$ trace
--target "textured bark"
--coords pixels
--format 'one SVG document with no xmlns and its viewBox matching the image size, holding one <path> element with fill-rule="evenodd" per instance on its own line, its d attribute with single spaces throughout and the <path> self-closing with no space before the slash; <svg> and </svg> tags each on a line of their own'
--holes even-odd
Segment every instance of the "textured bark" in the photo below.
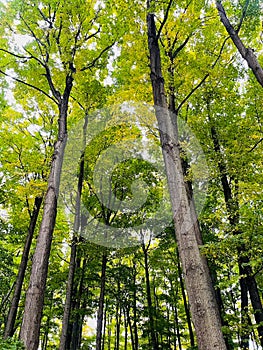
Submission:
<svg viewBox="0 0 263 350">
<path fill-rule="evenodd" d="M 102 350 L 101 346 L 102 344 L 102 338 L 103 318 L 104 301 L 105 293 L 106 273 L 107 261 L 107 257 L 106 253 L 104 253 L 102 259 L 101 281 L 100 295 L 99 300 L 99 306 L 97 316 L 97 323 L 96 342 L 96 350 Z"/>
<path fill-rule="evenodd" d="M 72 74 L 69 74 L 66 79 L 66 86 L 63 95 L 59 99 L 59 122 L 58 137 L 54 147 L 50 173 L 48 181 L 48 186 L 44 201 L 43 215 L 38 237 L 32 264 L 32 268 L 29 285 L 26 295 L 24 314 L 23 320 L 21 328 L 20 338 L 24 343 L 27 350 L 37 350 L 39 342 L 40 328 L 44 301 L 44 297 L 50 252 L 53 233 L 56 219 L 57 207 L 57 202 L 59 190 L 61 171 L 67 139 L 67 118 L 68 102 L 73 82 Z"/>
<path fill-rule="evenodd" d="M 22 287 L 27 266 L 30 249 L 34 233 L 35 228 L 42 203 L 43 197 L 36 197 L 34 202 L 34 206 L 33 211 L 30 216 L 30 222 L 28 232 L 26 239 L 20 264 L 18 273 L 15 284 L 14 291 L 10 308 L 7 320 L 4 334 L 4 338 L 11 337 L 13 336 L 15 330 L 14 327 L 16 319 L 17 312 L 20 299 Z"/>
<path fill-rule="evenodd" d="M 84 164 L 84 158 L 82 157 L 79 174 L 78 185 L 75 207 L 74 229 L 72 241 L 70 260 L 67 285 L 65 305 L 64 306 L 64 311 L 62 325 L 62 329 L 61 333 L 59 350 L 66 350 L 67 339 L 69 326 L 71 306 L 71 303 L 73 288 L 74 279 L 76 263 L 76 259 L 77 245 L 78 241 L 77 236 L 80 226 L 80 206 L 82 186 L 83 182 Z"/>
<path fill-rule="evenodd" d="M 154 14 L 148 13 L 147 17 L 148 37 L 148 43 L 150 55 L 151 78 L 152 84 L 155 108 L 166 171 L 172 206 L 178 248 L 183 270 L 190 306 L 192 317 L 196 332 L 199 350 L 207 350 L 216 349 L 225 350 L 226 347 L 221 328 L 220 316 L 208 268 L 207 261 L 200 255 L 199 244 L 201 244 L 201 236 L 196 216 L 194 212 L 193 204 L 189 199 L 185 185 L 180 156 L 176 121 L 172 118 L 168 110 L 165 94 L 164 81 L 161 69 L 161 63 L 159 47 L 154 18 Z M 150 1 L 148 1 L 148 9 L 150 6 Z M 178 200 L 181 202 L 178 207 Z"/>
<path fill-rule="evenodd" d="M 253 49 L 249 48 L 246 48 L 239 36 L 237 31 L 234 29 L 229 20 L 227 16 L 224 8 L 221 2 L 222 1 L 217 0 L 216 3 L 217 8 L 221 21 L 226 29 L 234 44 L 237 48 L 242 57 L 245 59 L 248 65 L 251 69 L 254 75 L 262 87 L 263 87 L 263 70 L 255 54 L 254 53 Z"/>
</svg>

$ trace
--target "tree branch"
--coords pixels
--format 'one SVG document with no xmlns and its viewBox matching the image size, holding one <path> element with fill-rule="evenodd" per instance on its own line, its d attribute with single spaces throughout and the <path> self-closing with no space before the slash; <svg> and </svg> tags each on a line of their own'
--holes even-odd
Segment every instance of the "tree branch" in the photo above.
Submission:
<svg viewBox="0 0 263 350">
<path fill-rule="evenodd" d="M 256 142 L 256 144 L 247 152 L 252 152 L 263 140 L 263 138 L 261 138 L 261 139 Z"/>
<path fill-rule="evenodd" d="M 49 86 L 53 95 L 58 102 L 59 104 L 61 101 L 61 94 L 56 90 L 54 85 L 52 79 L 49 67 L 46 64 L 45 67 L 46 73 L 45 75 L 47 79 Z"/>
<path fill-rule="evenodd" d="M 241 18 L 236 30 L 237 35 L 238 34 L 240 30 L 243 23 L 244 19 L 245 18 L 248 7 L 250 0 L 246 0 L 246 1 L 245 5 L 243 9 Z"/>
<path fill-rule="evenodd" d="M 164 26 L 167 21 L 170 9 L 173 2 L 173 0 L 170 0 L 167 8 L 165 14 L 164 18 L 161 24 L 157 34 L 156 39 L 157 41 L 160 37 L 161 33 Z"/>
<path fill-rule="evenodd" d="M 0 51 L 2 51 L 6 53 L 8 53 L 8 54 L 20 59 L 24 59 L 28 60 L 32 58 L 32 57 L 25 56 L 19 55 L 5 49 L 0 48 Z"/>
<path fill-rule="evenodd" d="M 235 30 L 231 24 L 227 16 L 224 8 L 221 2 L 221 0 L 216 0 L 216 5 L 221 21 L 225 27 L 233 42 L 236 47 L 241 55 L 246 61 L 249 67 L 252 71 L 257 80 L 262 87 L 263 87 L 263 70 L 259 62 L 258 61 L 256 56 L 251 48 L 246 48 L 239 36 L 237 31 L 235 31 Z"/>
<path fill-rule="evenodd" d="M 58 104 L 58 102 L 51 96 L 43 90 L 35 86 L 20 79 L 12 76 L 5 72 L 1 70 L 0 69 L 0 73 L 20 83 L 24 84 L 24 85 L 36 90 L 39 92 L 43 94 L 50 99 L 55 103 Z"/>
<path fill-rule="evenodd" d="M 207 79 L 209 75 L 209 73 L 206 73 L 206 74 L 203 78 L 190 92 L 181 102 L 177 108 L 177 110 L 176 108 L 177 114 L 178 112 L 184 104 L 192 95 L 204 82 Z"/>
<path fill-rule="evenodd" d="M 115 42 L 115 40 L 113 43 L 104 48 L 96 58 L 90 63 L 86 66 L 81 68 L 80 71 L 84 71 L 88 69 L 90 69 L 95 66 L 96 62 L 101 58 L 104 53 L 114 46 Z"/>
</svg>

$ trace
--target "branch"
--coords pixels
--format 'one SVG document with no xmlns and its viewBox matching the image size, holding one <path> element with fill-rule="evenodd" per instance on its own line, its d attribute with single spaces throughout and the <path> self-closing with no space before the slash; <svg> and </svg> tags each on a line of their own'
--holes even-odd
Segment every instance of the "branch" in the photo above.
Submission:
<svg viewBox="0 0 263 350">
<path fill-rule="evenodd" d="M 261 138 L 261 139 L 256 142 L 256 144 L 247 152 L 252 152 L 263 140 L 263 138 Z"/>
<path fill-rule="evenodd" d="M 192 32 L 179 47 L 173 52 L 172 56 L 173 60 L 186 45 L 193 34 Z M 173 42 L 173 48 L 175 43 L 176 42 Z"/>
<path fill-rule="evenodd" d="M 241 55 L 246 61 L 249 67 L 252 71 L 257 80 L 262 87 L 263 87 L 263 70 L 255 55 L 252 48 L 246 48 L 239 36 L 237 31 L 235 31 L 235 30 L 231 24 L 227 16 L 223 6 L 220 0 L 216 0 L 216 5 L 221 21 L 225 27 L 233 42 L 236 47 Z"/>
<path fill-rule="evenodd" d="M 20 59 L 25 59 L 27 60 L 33 58 L 31 57 L 19 55 L 5 49 L 0 48 L 0 51 L 2 51 L 6 53 L 8 53 L 8 54 Z"/>
<path fill-rule="evenodd" d="M 244 19 L 245 18 L 248 7 L 250 0 L 246 0 L 246 1 L 245 5 L 243 9 L 241 18 L 236 30 L 237 35 L 238 34 L 240 30 L 243 23 Z"/>
<path fill-rule="evenodd" d="M 115 40 L 113 43 L 104 48 L 96 58 L 90 63 L 86 66 L 81 68 L 80 71 L 84 71 L 88 69 L 90 69 L 95 66 L 96 62 L 101 58 L 104 53 L 114 46 L 115 42 Z"/>
<path fill-rule="evenodd" d="M 5 72 L 1 70 L 0 69 L 0 73 L 12 79 L 29 87 L 36 90 L 41 93 L 43 94 L 57 104 L 58 104 L 56 100 L 51 96 L 43 90 L 35 86 L 20 79 L 12 76 Z"/>
<path fill-rule="evenodd" d="M 182 101 L 179 105 L 176 110 L 178 112 L 186 101 L 190 98 L 195 91 L 201 86 L 208 77 L 209 75 L 209 73 L 207 73 L 203 78 L 190 92 Z"/>
<path fill-rule="evenodd" d="M 20 17 L 21 19 L 25 25 L 28 29 L 32 36 L 35 40 L 37 43 L 40 53 L 42 56 L 43 57 L 44 57 L 41 46 L 45 47 L 45 45 L 40 41 L 42 40 L 38 39 L 34 32 L 28 24 L 21 15 Z"/>
<path fill-rule="evenodd" d="M 190 92 L 183 100 L 179 105 L 176 110 L 178 112 L 186 101 L 190 98 L 195 91 L 203 84 L 210 74 L 208 73 L 206 73 L 206 74 L 203 78 Z M 214 68 L 218 61 L 223 51 L 225 44 L 229 38 L 228 36 L 223 42 L 220 49 L 218 56 L 215 61 L 211 66 L 212 70 Z"/>
<path fill-rule="evenodd" d="M 85 41 L 87 41 L 93 37 L 94 37 L 99 33 L 101 29 L 99 27 L 98 30 L 95 32 L 89 35 L 85 35 L 84 40 Z"/>
<path fill-rule="evenodd" d="M 46 73 L 45 75 L 47 79 L 49 86 L 53 95 L 58 102 L 59 104 L 61 101 L 61 96 L 59 92 L 59 91 L 56 90 L 54 85 L 52 79 L 49 67 L 46 64 L 45 67 Z"/>
<path fill-rule="evenodd" d="M 164 18 L 161 24 L 156 37 L 157 42 L 160 37 L 162 30 L 164 26 L 167 21 L 170 9 L 173 2 L 173 0 L 170 0 L 167 8 L 165 14 Z"/>
</svg>

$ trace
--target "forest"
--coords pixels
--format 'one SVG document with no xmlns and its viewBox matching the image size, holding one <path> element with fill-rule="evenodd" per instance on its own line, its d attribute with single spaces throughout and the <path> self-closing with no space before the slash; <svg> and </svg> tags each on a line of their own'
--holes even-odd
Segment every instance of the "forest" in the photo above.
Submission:
<svg viewBox="0 0 263 350">
<path fill-rule="evenodd" d="M 95 0 L 0 0 L 0 319 L 0 350 L 7 350 L 187 350 L 263 350 L 263 162 L 263 2 L 258 0 Z"/>
</svg>

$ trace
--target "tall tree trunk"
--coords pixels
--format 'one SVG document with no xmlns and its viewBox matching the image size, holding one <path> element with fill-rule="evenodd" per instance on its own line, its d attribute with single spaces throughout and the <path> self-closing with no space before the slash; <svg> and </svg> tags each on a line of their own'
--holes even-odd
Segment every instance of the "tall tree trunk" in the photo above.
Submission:
<svg viewBox="0 0 263 350">
<path fill-rule="evenodd" d="M 128 306 L 127 304 L 126 309 L 126 313 L 127 323 L 129 327 L 131 340 L 132 350 L 136 350 L 134 337 L 132 324 L 130 314 L 129 304 Z"/>
<path fill-rule="evenodd" d="M 142 244 L 142 248 L 144 255 L 144 262 L 145 274 L 146 290 L 147 300 L 148 312 L 150 331 L 151 342 L 152 348 L 153 350 L 157 350 L 159 349 L 158 345 L 157 340 L 154 323 L 153 303 L 152 300 L 150 282 L 149 270 L 148 253 L 148 248 L 146 248 L 144 242 Z"/>
<path fill-rule="evenodd" d="M 30 222 L 28 232 L 26 239 L 20 264 L 18 273 L 15 284 L 14 292 L 9 312 L 5 328 L 4 338 L 12 337 L 14 333 L 14 327 L 16 319 L 17 311 L 20 299 L 24 278 L 27 266 L 30 249 L 34 233 L 35 228 L 43 199 L 43 197 L 36 197 L 34 201 L 34 207 L 32 212 L 30 216 Z"/>
<path fill-rule="evenodd" d="M 106 276 L 107 258 L 107 254 L 103 252 L 102 260 L 101 279 L 100 295 L 99 300 L 99 304 L 97 316 L 97 322 L 96 341 L 96 350 L 102 350 L 101 348 L 102 342 L 102 338 L 103 318 L 104 302 L 105 292 Z"/>
<path fill-rule="evenodd" d="M 66 296 L 63 318 L 62 327 L 59 350 L 66 350 L 67 339 L 69 326 L 71 306 L 71 302 L 73 289 L 75 271 L 76 263 L 76 256 L 78 239 L 77 235 L 79 231 L 80 225 L 80 206 L 82 186 L 83 182 L 84 164 L 84 157 L 82 156 L 79 173 L 78 186 L 75 207 L 75 211 L 74 226 L 72 242 L 70 260 L 70 265 L 69 267 L 68 278 Z"/>
<path fill-rule="evenodd" d="M 149 12 L 147 15 L 148 41 L 150 56 L 151 77 L 154 101 L 165 165 L 172 206 L 178 248 L 185 278 L 187 292 L 189 299 L 191 312 L 196 331 L 199 349 L 204 350 L 216 349 L 225 350 L 226 347 L 221 328 L 221 323 L 220 316 L 210 275 L 206 259 L 200 255 L 199 245 L 202 244 L 201 237 L 196 215 L 194 215 L 193 204 L 187 193 L 181 163 L 176 122 L 169 113 L 165 96 L 164 80 L 162 75 L 160 53 L 158 40 L 155 23 L 154 14 Z M 147 5 L 150 10 L 151 1 L 147 0 Z M 180 201 L 180 205 L 178 208 L 178 201 Z"/>
<path fill-rule="evenodd" d="M 84 280 L 87 262 L 87 259 L 84 259 L 82 266 L 81 272 L 81 276 L 79 286 L 80 287 L 76 286 L 76 289 L 74 294 L 73 301 L 75 297 L 75 301 L 73 306 L 72 304 L 72 311 L 75 311 L 75 317 L 73 321 L 72 327 L 72 331 L 70 339 L 67 340 L 71 344 L 66 347 L 71 350 L 76 350 L 80 349 L 82 334 L 82 326 L 84 319 L 85 315 L 86 314 L 80 311 L 86 309 L 86 305 L 87 303 L 86 298 L 81 302 L 83 297 L 84 291 Z M 77 264 L 77 267 L 80 268 L 80 260 Z M 88 294 L 88 290 L 86 290 L 85 294 Z M 78 291 L 77 292 L 77 287 L 78 287 Z"/>
<path fill-rule="evenodd" d="M 136 274 L 137 276 L 136 268 L 136 264 L 134 260 L 133 262 L 133 302 L 132 306 L 133 310 L 133 320 L 134 338 L 134 350 L 138 350 L 139 346 L 138 328 L 137 325 L 137 301 L 136 282 Z"/>
<path fill-rule="evenodd" d="M 120 282 L 118 277 L 117 284 L 117 292 L 116 309 L 116 315 L 115 319 L 116 323 L 115 330 L 116 330 L 115 335 L 115 350 L 119 350 L 120 346 L 120 336 L 121 318 L 121 314 L 120 297 Z"/>
<path fill-rule="evenodd" d="M 195 342 L 194 335 L 191 318 L 190 312 L 187 300 L 184 283 L 183 279 L 182 272 L 179 255 L 178 249 L 176 249 L 177 257 L 177 263 L 178 273 L 181 291 L 182 293 L 184 307 L 187 321 L 188 328 L 190 339 L 190 343 L 191 347 L 195 348 Z"/>
<path fill-rule="evenodd" d="M 241 299 L 241 337 L 240 335 L 241 340 L 240 347 L 242 350 L 246 350 L 249 349 L 249 343 L 250 333 L 248 329 L 249 322 L 248 319 L 248 292 L 244 277 L 240 279 Z M 239 265 L 239 272 L 240 276 L 243 276 L 244 272 L 241 265 Z"/>
<path fill-rule="evenodd" d="M 61 172 L 65 149 L 67 141 L 67 120 L 68 102 L 73 83 L 72 72 L 66 76 L 66 86 L 63 95 L 58 97 L 59 115 L 59 124 L 58 137 L 54 147 L 53 157 L 51 164 L 51 169 L 48 181 L 48 186 L 44 202 L 43 215 L 33 259 L 32 268 L 29 285 L 26 295 L 24 314 L 21 330 L 20 338 L 28 350 L 38 350 L 40 328 L 44 301 L 44 297 L 51 245 L 56 218 L 57 208 L 57 202 L 59 191 Z M 58 92 L 55 93 L 57 97 Z"/>
<path fill-rule="evenodd" d="M 244 244 L 243 244 L 238 247 L 238 253 L 239 257 L 238 259 L 239 271 L 243 271 L 240 277 L 240 286 L 241 294 L 245 299 L 245 293 L 249 292 L 251 303 L 254 311 L 255 319 L 259 336 L 261 346 L 263 347 L 263 309 L 261 300 L 256 280 L 251 267 L 250 263 L 250 259 L 247 254 L 248 254 L 247 249 Z M 233 235 L 240 235 L 241 233 L 238 228 L 239 220 L 239 205 L 237 199 L 233 195 L 227 176 L 227 171 L 225 163 L 223 162 L 219 140 L 215 127 L 212 124 L 211 129 L 211 133 L 213 141 L 215 151 L 219 156 L 218 168 L 220 173 L 221 179 L 221 184 L 223 189 L 224 197 L 228 215 L 228 219 L 233 231 Z M 241 312 L 246 313 L 248 310 L 241 310 Z"/>
</svg>

